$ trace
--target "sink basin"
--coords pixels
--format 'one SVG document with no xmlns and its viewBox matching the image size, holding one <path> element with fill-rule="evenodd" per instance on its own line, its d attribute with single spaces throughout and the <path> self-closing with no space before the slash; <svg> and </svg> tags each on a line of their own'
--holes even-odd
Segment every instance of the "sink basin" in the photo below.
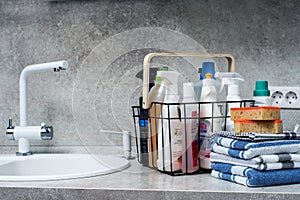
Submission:
<svg viewBox="0 0 300 200">
<path fill-rule="evenodd" d="M 0 155 L 0 181 L 34 181 L 57 180 L 88 177 L 107 174 L 119 171 L 124 169 L 129 166 L 129 162 L 125 159 L 120 157 L 99 155 L 92 156 L 88 154 L 33 154 L 35 155 L 27 156 L 5 155 Z"/>
</svg>

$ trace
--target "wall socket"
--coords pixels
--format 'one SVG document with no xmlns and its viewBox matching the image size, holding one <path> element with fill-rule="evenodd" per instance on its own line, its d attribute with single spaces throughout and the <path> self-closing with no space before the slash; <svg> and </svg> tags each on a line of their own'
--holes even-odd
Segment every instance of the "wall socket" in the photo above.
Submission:
<svg viewBox="0 0 300 200">
<path fill-rule="evenodd" d="M 295 87 L 269 86 L 270 94 L 273 99 L 273 106 L 277 106 L 281 108 L 289 108 L 291 109 L 296 108 L 300 108 L 300 87 Z"/>
</svg>

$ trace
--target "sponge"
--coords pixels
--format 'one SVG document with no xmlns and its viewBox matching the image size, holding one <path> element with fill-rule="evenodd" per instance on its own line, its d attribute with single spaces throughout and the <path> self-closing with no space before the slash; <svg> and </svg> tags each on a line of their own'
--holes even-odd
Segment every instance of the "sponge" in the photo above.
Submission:
<svg viewBox="0 0 300 200">
<path fill-rule="evenodd" d="M 279 107 L 271 106 L 262 106 L 258 107 L 251 107 L 235 108 L 231 108 L 230 112 L 231 114 L 230 118 L 232 119 L 230 120 L 241 120 L 239 119 L 248 120 L 280 120 L 280 109 Z"/>
<path fill-rule="evenodd" d="M 271 133 L 282 133 L 283 128 L 282 127 L 282 120 L 240 120 L 235 120 L 234 123 L 234 129 L 235 133 L 250 132 Z"/>
</svg>

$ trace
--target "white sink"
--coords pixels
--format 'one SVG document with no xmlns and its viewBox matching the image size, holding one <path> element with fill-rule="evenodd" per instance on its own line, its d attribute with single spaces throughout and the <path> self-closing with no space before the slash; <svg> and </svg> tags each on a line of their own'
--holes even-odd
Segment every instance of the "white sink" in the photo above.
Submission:
<svg viewBox="0 0 300 200">
<path fill-rule="evenodd" d="M 128 167 L 129 163 L 126 159 L 119 157 L 98 155 L 92 156 L 88 154 L 33 154 L 35 155 L 27 156 L 5 155 L 0 155 L 0 181 L 34 181 L 57 180 L 67 179 L 88 177 L 107 174 L 122 170 Z"/>
</svg>

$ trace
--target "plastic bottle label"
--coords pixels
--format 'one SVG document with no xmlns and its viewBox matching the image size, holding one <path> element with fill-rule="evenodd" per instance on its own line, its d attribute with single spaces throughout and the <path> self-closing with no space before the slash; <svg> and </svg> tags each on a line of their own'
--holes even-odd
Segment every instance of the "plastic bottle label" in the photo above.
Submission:
<svg viewBox="0 0 300 200">
<path fill-rule="evenodd" d="M 199 166 L 198 165 L 198 143 L 197 139 L 193 141 L 192 144 L 192 161 L 193 167 Z"/>
<path fill-rule="evenodd" d="M 191 144 L 192 150 L 192 163 L 193 167 L 199 166 L 198 165 L 198 144 L 197 131 L 198 127 L 197 120 L 197 111 L 192 111 L 191 116 L 195 119 L 192 119 L 191 130 L 191 134 L 192 140 L 193 140 Z"/>
<path fill-rule="evenodd" d="M 210 125 L 209 121 L 205 120 L 201 120 L 200 123 L 200 153 L 201 155 L 205 155 L 205 157 L 209 157 L 209 156 L 211 149 L 211 140 L 210 129 Z"/>
</svg>

